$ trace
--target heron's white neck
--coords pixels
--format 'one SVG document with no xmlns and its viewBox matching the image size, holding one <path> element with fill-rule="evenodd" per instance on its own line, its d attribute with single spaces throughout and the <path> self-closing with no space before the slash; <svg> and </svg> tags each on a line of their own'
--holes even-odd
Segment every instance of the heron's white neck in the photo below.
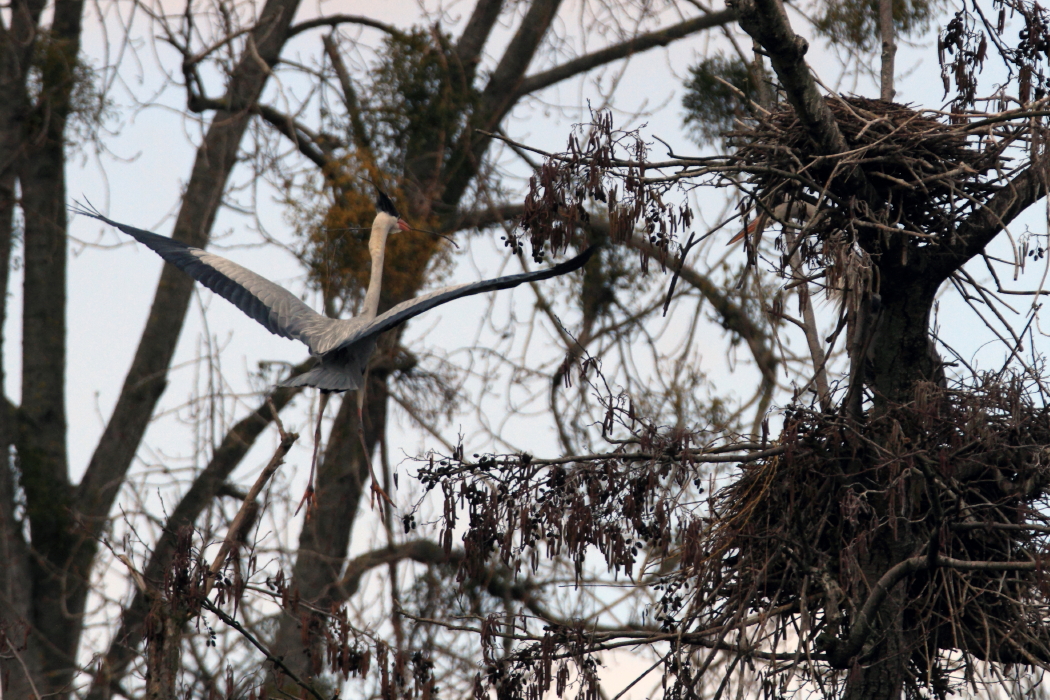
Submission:
<svg viewBox="0 0 1050 700">
<path fill-rule="evenodd" d="M 371 268 L 370 279 L 362 310 L 361 317 L 368 319 L 374 319 L 378 311 L 385 254 L 386 241 L 391 227 L 390 216 L 384 213 L 379 213 L 374 221 L 369 241 L 369 250 L 371 257 Z"/>
</svg>

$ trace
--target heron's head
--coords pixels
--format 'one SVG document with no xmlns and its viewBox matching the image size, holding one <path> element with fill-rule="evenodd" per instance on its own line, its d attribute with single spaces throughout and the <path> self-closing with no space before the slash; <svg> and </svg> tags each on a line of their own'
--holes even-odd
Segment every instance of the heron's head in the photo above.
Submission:
<svg viewBox="0 0 1050 700">
<path fill-rule="evenodd" d="M 376 206 L 377 214 L 374 225 L 380 227 L 384 234 L 388 234 L 393 233 L 399 230 L 406 231 L 412 230 L 408 224 L 401 218 L 391 199 L 382 191 L 376 188 L 377 195 Z"/>
</svg>

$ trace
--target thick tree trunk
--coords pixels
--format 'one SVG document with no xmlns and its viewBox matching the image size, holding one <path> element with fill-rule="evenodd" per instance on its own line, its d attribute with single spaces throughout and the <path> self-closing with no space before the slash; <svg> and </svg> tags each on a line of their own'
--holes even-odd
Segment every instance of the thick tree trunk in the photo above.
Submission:
<svg viewBox="0 0 1050 700">
<path fill-rule="evenodd" d="M 897 700 L 901 697 L 908 674 L 909 658 L 919 641 L 906 623 L 905 611 L 909 601 L 907 590 L 909 577 L 905 577 L 890 589 L 871 622 L 870 631 L 856 658 L 851 659 L 843 700 Z M 889 569 L 915 553 L 916 547 L 906 521 L 898 518 L 896 529 L 884 524 L 873 539 L 869 549 L 860 556 L 860 567 L 868 587 L 858 586 L 853 607 L 859 611 L 873 587 Z M 885 521 L 896 516 L 889 512 L 888 503 L 882 498 L 874 498 L 870 504 L 877 510 L 879 518 Z M 875 494 L 882 485 L 878 483 L 861 484 L 873 489 L 870 493 Z"/>
<path fill-rule="evenodd" d="M 32 697 L 34 680 L 40 678 L 43 662 L 37 638 L 26 636 L 33 621 L 33 593 L 28 546 L 24 535 L 23 522 L 17 517 L 16 496 L 17 484 L 8 453 L 9 444 L 15 439 L 17 414 L 6 398 L 3 365 L 2 331 L 6 318 L 6 303 L 0 303 L 0 402 L 0 472 L 0 563 L 0 629 L 5 630 L 6 640 L 0 640 L 0 695 L 13 698 Z M 7 25 L 0 23 L 0 299 L 6 297 L 17 200 L 17 171 L 26 139 L 27 107 L 26 79 L 29 61 L 35 42 L 39 20 L 45 4 L 42 0 L 23 2 L 17 0 L 10 5 L 10 19 Z M 5 648 L 5 644 L 13 644 L 17 649 Z"/>
<path fill-rule="evenodd" d="M 68 693 L 73 679 L 89 572 L 73 560 L 73 552 L 81 536 L 73 518 L 72 487 L 69 481 L 65 417 L 66 259 L 65 127 L 75 86 L 83 0 L 61 0 L 55 3 L 53 25 L 38 51 L 43 53 L 39 102 L 27 114 L 23 145 L 16 159 L 24 223 L 24 267 L 21 423 L 17 438 L 19 461 L 34 554 L 31 560 L 33 637 L 26 652 L 40 657 L 41 676 L 34 680 L 38 691 L 45 695 Z"/>
<path fill-rule="evenodd" d="M 154 607 L 153 630 L 147 641 L 146 665 L 145 680 L 146 684 L 145 695 L 146 700 L 178 700 L 178 680 L 181 669 L 181 648 L 182 630 L 187 618 L 183 612 L 170 610 L 168 601 L 157 601 Z"/>
<path fill-rule="evenodd" d="M 0 679 L 2 696 L 6 698 L 30 698 L 33 694 L 31 683 L 41 676 L 42 659 L 37 640 L 28 636 L 32 615 L 32 580 L 29 561 L 29 551 L 23 535 L 22 522 L 16 518 L 14 476 L 7 462 L 7 447 L 4 443 L 4 463 L 0 465 L 0 563 L 0 625 Z M 21 657 L 21 664 L 6 644 L 13 644 Z M 31 639 L 32 649 L 23 647 Z"/>
<path fill-rule="evenodd" d="M 912 400 L 917 382 L 943 380 L 943 369 L 931 347 L 929 335 L 929 316 L 938 284 L 917 259 L 911 266 L 899 264 L 901 258 L 897 250 L 884 256 L 885 265 L 880 266 L 881 302 L 871 312 L 865 352 L 853 354 L 852 362 L 862 364 L 861 375 L 874 395 L 874 416 Z M 844 695 L 845 700 L 896 700 L 901 697 L 909 671 L 908 666 L 911 654 L 921 642 L 908 627 L 906 619 L 908 576 L 890 590 L 873 621 L 868 639 L 850 668 Z M 871 463 L 858 464 L 858 487 L 869 494 L 869 501 L 883 525 L 873 536 L 860 563 L 866 581 L 870 587 L 894 566 L 921 551 L 923 544 L 911 537 L 908 520 L 898 517 L 884 495 L 890 476 L 884 471 L 873 471 Z M 859 610 L 869 592 L 863 590 L 853 607 Z M 880 435 L 870 435 L 878 442 Z"/>
<path fill-rule="evenodd" d="M 891 403 L 903 403 L 911 400 L 916 382 L 925 381 L 940 383 L 944 377 L 944 372 L 930 339 L 930 315 L 938 284 L 917 263 L 914 268 L 902 267 L 894 269 L 882 268 L 882 294 L 879 309 L 873 312 L 871 334 L 867 344 L 866 360 L 869 364 L 867 383 L 875 395 L 875 404 L 877 411 Z"/>
<path fill-rule="evenodd" d="M 60 141 L 32 154 L 21 178 L 25 217 L 22 398 L 18 451 L 33 546 L 33 626 L 50 651 L 41 651 L 46 677 L 40 692 L 62 692 L 71 682 L 89 572 L 71 560 L 78 536 L 72 508 L 73 489 L 69 481 L 66 448 L 66 423 L 64 401 L 66 270 L 65 202 L 63 145 Z"/>
<path fill-rule="evenodd" d="M 849 677 L 842 700 L 897 700 L 901 699 L 907 672 L 908 655 L 901 628 L 901 602 L 889 597 L 885 604 L 884 618 L 892 618 L 891 626 L 878 631 L 885 636 L 873 651 L 871 660 L 859 661 L 849 672 Z"/>
</svg>

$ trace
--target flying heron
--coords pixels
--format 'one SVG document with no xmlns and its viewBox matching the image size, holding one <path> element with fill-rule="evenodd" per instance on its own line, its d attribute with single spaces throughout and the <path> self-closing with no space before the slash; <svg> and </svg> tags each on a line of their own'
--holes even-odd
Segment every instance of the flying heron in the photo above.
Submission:
<svg viewBox="0 0 1050 700">
<path fill-rule="evenodd" d="M 318 388 L 321 392 L 310 481 L 300 506 L 311 501 L 314 493 L 313 481 L 323 415 L 330 393 L 357 390 L 358 430 L 372 479 L 372 495 L 392 502 L 378 483 L 364 439 L 362 415 L 367 367 L 379 335 L 428 310 L 456 299 L 486 292 L 512 288 L 527 282 L 544 280 L 578 270 L 592 256 L 597 246 L 592 246 L 570 260 L 546 269 L 442 288 L 400 303 L 378 316 L 378 311 L 387 236 L 398 230 L 411 230 L 387 195 L 377 188 L 376 213 L 370 236 L 371 274 L 361 313 L 350 319 L 332 319 L 316 312 L 286 289 L 227 259 L 173 239 L 111 220 L 89 206 L 77 205 L 72 211 L 92 217 L 117 228 L 153 250 L 164 259 L 233 304 L 274 334 L 303 342 L 319 361 L 311 370 L 282 382 L 281 386 Z"/>
</svg>

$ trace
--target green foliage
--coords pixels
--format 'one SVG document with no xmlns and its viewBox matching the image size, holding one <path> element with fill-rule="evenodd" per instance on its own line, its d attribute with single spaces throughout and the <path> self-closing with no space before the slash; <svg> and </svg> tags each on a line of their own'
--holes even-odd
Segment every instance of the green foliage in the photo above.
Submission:
<svg viewBox="0 0 1050 700">
<path fill-rule="evenodd" d="M 383 185 L 401 208 L 401 212 L 415 227 L 432 229 L 438 224 L 422 206 L 413 209 L 412 204 L 433 200 L 435 192 L 420 192 L 420 184 L 440 182 L 440 172 L 467 125 L 479 95 L 459 65 L 449 37 L 434 30 L 416 28 L 406 33 L 387 37 L 377 60 L 364 81 L 360 117 L 367 135 L 367 145 L 359 144 L 339 157 L 339 166 L 326 173 L 324 189 L 331 197 L 319 198 L 316 191 L 292 203 L 297 225 L 304 237 L 302 256 L 310 268 L 312 281 L 331 299 L 351 307 L 360 301 L 369 279 L 370 259 L 367 247 L 368 229 L 375 214 L 373 189 L 360 176 Z M 383 300 L 403 298 L 415 293 L 422 267 L 432 266 L 430 277 L 435 277 L 444 258 L 435 255 L 438 240 L 427 234 L 407 233 L 390 237 L 386 255 L 399 261 L 398 269 L 386 268 L 383 284 Z"/>
<path fill-rule="evenodd" d="M 749 100 L 754 100 L 758 89 L 748 65 L 740 58 L 727 58 L 719 53 L 701 60 L 690 69 L 691 76 L 686 85 L 686 92 L 682 102 L 687 114 L 684 120 L 696 142 L 702 145 L 716 141 L 726 131 L 732 128 L 734 120 L 747 115 L 747 106 L 741 97 L 740 92 Z M 724 83 L 734 86 L 736 91 Z"/>
<path fill-rule="evenodd" d="M 386 170 L 400 170 L 406 167 L 406 161 L 429 157 L 435 165 L 442 163 L 451 146 L 463 131 L 477 99 L 477 92 L 472 85 L 467 83 L 447 35 L 417 28 L 402 36 L 388 37 L 379 63 L 372 72 L 368 103 L 363 115 L 370 128 L 377 151 L 387 152 L 399 161 L 388 163 Z"/>
<path fill-rule="evenodd" d="M 38 106 L 29 119 L 33 129 L 47 128 L 56 131 L 60 125 L 54 118 L 56 114 L 66 117 L 65 141 L 68 147 L 76 150 L 88 143 L 96 142 L 103 123 L 113 115 L 111 102 L 101 88 L 96 70 L 79 55 L 74 55 L 68 42 L 56 39 L 48 31 L 40 31 L 36 37 L 27 82 L 27 89 L 31 103 Z"/>
<path fill-rule="evenodd" d="M 601 317 L 611 317 L 617 309 L 623 307 L 622 299 L 636 297 L 646 291 L 648 282 L 636 262 L 636 256 L 622 247 L 609 246 L 602 249 L 582 271 L 583 277 L 582 284 L 578 291 L 580 296 L 579 303 L 586 321 L 593 322 Z"/>
<path fill-rule="evenodd" d="M 870 53 L 880 49 L 881 45 L 878 23 L 879 0 L 837 0 L 822 4 L 816 15 L 815 28 L 817 32 L 834 43 L 848 47 L 864 53 Z M 902 38 L 921 35 L 930 29 L 931 24 L 947 5 L 943 0 L 893 0 L 894 24 L 897 37 Z"/>
<path fill-rule="evenodd" d="M 697 143 L 702 145 L 714 142 L 726 131 L 732 128 L 734 119 L 746 117 L 747 105 L 740 95 L 722 81 L 729 83 L 748 99 L 758 101 L 753 68 L 741 59 L 716 54 L 701 60 L 691 68 L 683 104 L 686 111 L 685 121 Z M 819 34 L 834 43 L 864 53 L 871 53 L 880 49 L 878 18 L 879 0 L 835 0 L 831 2 L 820 2 L 816 9 L 814 27 Z M 894 21 L 897 37 L 903 38 L 922 35 L 946 6 L 945 0 L 893 0 Z M 768 82 L 768 73 L 763 72 L 761 79 Z"/>
</svg>

